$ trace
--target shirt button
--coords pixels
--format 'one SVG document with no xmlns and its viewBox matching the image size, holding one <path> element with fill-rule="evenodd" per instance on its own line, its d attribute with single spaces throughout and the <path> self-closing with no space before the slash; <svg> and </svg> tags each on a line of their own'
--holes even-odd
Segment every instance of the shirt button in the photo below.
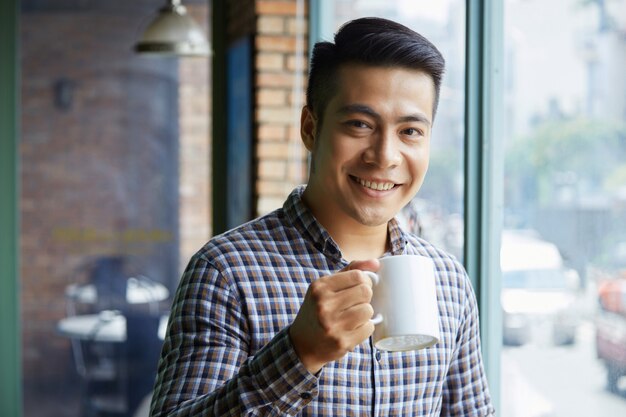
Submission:
<svg viewBox="0 0 626 417">
<path fill-rule="evenodd" d="M 380 352 L 381 351 L 377 351 L 375 355 L 376 360 L 379 361 L 381 360 L 381 356 L 382 356 Z"/>
<path fill-rule="evenodd" d="M 301 399 L 306 400 L 310 400 L 312 398 L 312 394 L 309 392 L 304 392 L 300 394 Z"/>
</svg>

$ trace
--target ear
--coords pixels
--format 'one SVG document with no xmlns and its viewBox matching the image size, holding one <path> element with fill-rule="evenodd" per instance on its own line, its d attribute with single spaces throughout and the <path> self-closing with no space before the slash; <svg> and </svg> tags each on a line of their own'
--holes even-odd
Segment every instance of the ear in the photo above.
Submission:
<svg viewBox="0 0 626 417">
<path fill-rule="evenodd" d="M 302 108 L 301 116 L 300 131 L 302 140 L 305 146 L 310 153 L 314 150 L 315 140 L 317 132 L 317 119 L 313 113 L 311 109 L 306 106 Z"/>
</svg>

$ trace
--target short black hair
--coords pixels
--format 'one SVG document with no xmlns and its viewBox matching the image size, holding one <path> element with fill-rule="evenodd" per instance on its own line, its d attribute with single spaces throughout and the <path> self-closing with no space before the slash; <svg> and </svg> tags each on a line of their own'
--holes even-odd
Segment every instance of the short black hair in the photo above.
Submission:
<svg viewBox="0 0 626 417">
<path fill-rule="evenodd" d="M 306 105 L 315 114 L 321 124 L 325 108 L 337 90 L 337 71 L 342 65 L 353 64 L 360 64 L 383 67 L 398 67 L 423 71 L 431 77 L 435 88 L 435 97 L 433 105 L 433 119 L 438 105 L 441 82 L 445 67 L 445 61 L 439 50 L 425 37 L 403 25 L 384 18 L 366 17 L 346 22 L 334 36 L 334 42 L 319 42 L 314 45 L 310 66 L 308 85 L 306 95 Z"/>
</svg>

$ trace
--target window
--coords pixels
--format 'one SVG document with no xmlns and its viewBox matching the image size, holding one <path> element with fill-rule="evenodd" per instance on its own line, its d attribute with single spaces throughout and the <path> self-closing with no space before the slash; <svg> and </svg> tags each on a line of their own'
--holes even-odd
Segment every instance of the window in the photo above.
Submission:
<svg viewBox="0 0 626 417">
<path fill-rule="evenodd" d="M 21 219 L 20 271 L 22 335 L 23 415 L 29 417 L 92 415 L 132 415 L 151 393 L 172 293 L 190 255 L 208 239 L 210 233 L 209 142 L 209 61 L 203 59 L 142 58 L 134 53 L 132 47 L 160 4 L 151 2 L 118 2 L 22 1 L 20 18 L 21 88 L 21 138 L 19 146 L 21 192 L 19 199 Z M 208 2 L 186 6 L 197 22 L 207 26 Z"/>
<path fill-rule="evenodd" d="M 501 248 L 503 329 L 503 348 L 501 354 L 501 413 L 502 417 L 567 416 L 607 416 L 626 415 L 626 240 L 626 79 L 623 74 L 626 63 L 626 2 L 622 0 L 592 1 L 526 1 L 506 0 L 505 5 L 505 73 L 504 110 L 505 126 L 504 219 Z"/>
</svg>

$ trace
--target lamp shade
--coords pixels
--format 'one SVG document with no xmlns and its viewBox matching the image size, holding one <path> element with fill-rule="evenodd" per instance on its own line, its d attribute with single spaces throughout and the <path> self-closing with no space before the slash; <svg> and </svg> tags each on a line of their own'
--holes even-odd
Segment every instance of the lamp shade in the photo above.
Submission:
<svg viewBox="0 0 626 417">
<path fill-rule="evenodd" d="M 134 48 L 137 53 L 144 55 L 166 55 L 189 56 L 208 56 L 209 52 L 209 46 L 204 33 L 198 24 L 188 15 L 185 7 L 180 4 L 180 0 L 169 0 L 165 7 L 160 9 L 157 17 L 148 25 L 141 38 Z"/>
</svg>

